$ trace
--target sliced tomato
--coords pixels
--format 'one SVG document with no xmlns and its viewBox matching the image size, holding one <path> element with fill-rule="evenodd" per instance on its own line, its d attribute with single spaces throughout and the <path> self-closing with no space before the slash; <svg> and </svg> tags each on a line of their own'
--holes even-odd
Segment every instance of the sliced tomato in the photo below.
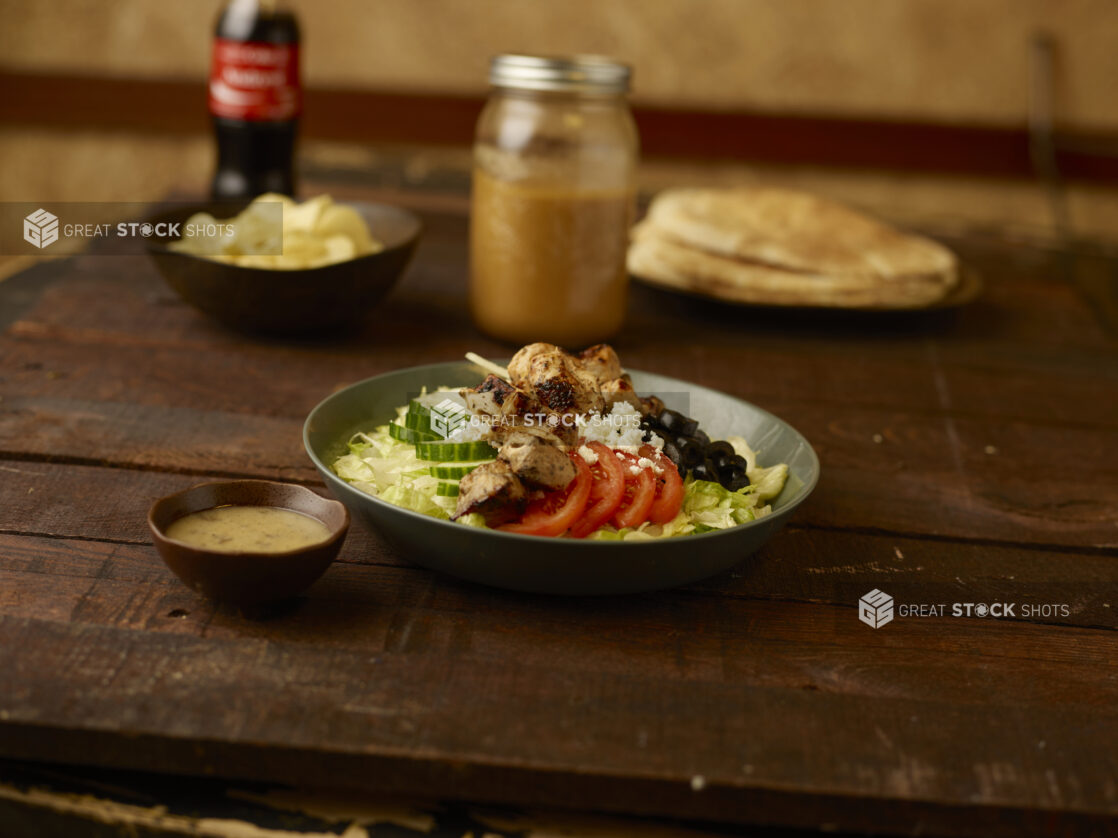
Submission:
<svg viewBox="0 0 1118 838">
<path fill-rule="evenodd" d="M 530 503 L 519 521 L 502 525 L 498 528 L 507 532 L 544 536 L 556 536 L 562 534 L 576 522 L 586 509 L 593 483 L 593 478 L 588 466 L 582 458 L 572 452 L 571 457 L 577 468 L 577 475 L 566 488 L 549 492 L 542 498 Z"/>
<path fill-rule="evenodd" d="M 656 489 L 655 497 L 647 519 L 653 523 L 666 524 L 677 516 L 681 508 L 684 495 L 684 487 L 682 479 L 676 467 L 668 457 L 648 444 L 639 449 L 641 456 L 647 457 L 655 462 L 661 473 L 655 476 Z"/>
<path fill-rule="evenodd" d="M 651 470 L 637 466 L 638 457 L 624 452 L 622 463 L 626 480 L 625 495 L 613 517 L 613 523 L 619 529 L 638 526 L 646 521 L 654 500 L 656 488 Z M 636 473 L 632 473 L 632 467 L 637 467 Z"/>
<path fill-rule="evenodd" d="M 570 535 L 576 538 L 583 538 L 597 530 L 613 516 L 624 498 L 626 482 L 624 469 L 620 461 L 612 450 L 600 442 L 589 442 L 588 447 L 598 455 L 598 461 L 591 467 L 594 483 L 586 510 L 571 528 Z"/>
</svg>

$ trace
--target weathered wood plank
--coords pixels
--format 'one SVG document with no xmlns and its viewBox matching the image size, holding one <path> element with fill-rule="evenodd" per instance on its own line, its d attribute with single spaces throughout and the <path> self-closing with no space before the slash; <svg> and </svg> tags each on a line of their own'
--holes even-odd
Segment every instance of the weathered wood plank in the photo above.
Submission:
<svg viewBox="0 0 1118 838">
<path fill-rule="evenodd" d="M 1115 413 L 1107 400 L 1096 398 L 1101 386 L 1118 388 L 1118 364 L 1100 364 L 1101 356 L 1069 352 L 1042 361 L 1007 353 L 961 354 L 930 341 L 918 341 L 914 356 L 909 341 L 879 348 L 833 346 L 825 353 L 804 344 L 773 341 L 743 343 L 740 339 L 686 343 L 665 354 L 662 341 L 648 333 L 624 347 L 626 364 L 729 391 L 764 406 L 771 401 L 924 413 L 1070 426 L 1113 427 Z M 124 342 L 104 333 L 89 334 L 22 322 L 0 339 L 0 367 L 6 368 L 5 395 L 113 401 L 172 406 L 206 405 L 212 409 L 272 416 L 303 416 L 331 390 L 369 376 L 422 361 L 454 361 L 477 342 L 461 338 L 456 346 L 440 346 L 438 351 L 386 346 L 373 353 L 353 344 L 302 348 L 249 342 L 233 352 L 224 347 L 170 345 L 140 338 Z M 1001 386 L 991 392 L 990 377 L 997 377 Z"/>
<path fill-rule="evenodd" d="M 0 746 L 6 756 L 22 757 L 34 741 L 40 750 L 54 751 L 47 727 L 69 727 L 75 717 L 105 745 L 97 760 L 140 768 L 171 765 L 182 771 L 303 782 L 313 777 L 324 783 L 501 799 L 511 792 L 522 801 L 525 784 L 550 776 L 540 789 L 565 803 L 656 814 L 757 819 L 755 795 L 770 789 L 796 789 L 791 797 L 814 796 L 810 818 L 826 817 L 843 827 L 866 822 L 855 813 L 879 797 L 903 802 L 920 817 L 931 799 L 943 806 L 991 806 L 1036 815 L 1047 810 L 1114 816 L 1118 792 L 1104 779 L 1118 770 L 1112 743 L 1118 727 L 1113 709 L 962 704 L 935 699 L 879 698 L 705 681 L 700 691 L 689 682 L 642 674 L 601 673 L 573 680 L 568 668 L 505 659 L 456 665 L 437 655 L 330 650 L 244 638 L 199 638 L 0 617 L 0 667 L 17 677 L 0 695 L 9 723 Z M 856 796 L 862 804 L 827 807 L 827 795 Z M 495 785 L 492 770 L 521 778 L 513 787 Z M 34 660 L 19 652 L 32 641 L 43 650 Z M 779 820 L 796 824 L 793 812 L 781 811 Z M 235 690 L 226 681 L 229 671 L 238 672 Z M 69 673 L 61 693 L 57 672 Z M 515 718 L 501 708 L 517 706 Z"/>
<path fill-rule="evenodd" d="M 975 703 L 1108 705 L 1118 694 L 1118 638 L 1113 632 L 996 620 L 964 619 L 899 620 L 888 632 L 871 631 L 857 621 L 851 603 L 792 602 L 771 598 L 726 597 L 715 607 L 706 597 L 667 593 L 604 601 L 521 596 L 482 590 L 413 568 L 336 564 L 299 606 L 262 623 L 218 607 L 178 585 L 150 547 L 63 542 L 39 548 L 33 565 L 20 570 L 18 558 L 0 560 L 0 615 L 132 629 L 316 646 L 326 652 L 333 649 L 441 655 L 458 662 L 511 660 L 568 670 L 574 679 L 602 672 L 660 675 L 667 680 L 713 681 L 916 699 L 934 692 L 939 699 Z M 1044 666 L 1045 678 L 1035 678 L 1037 666 Z M 988 699 L 991 690 L 1004 699 Z"/>
<path fill-rule="evenodd" d="M 286 417 L 266 417 L 194 407 L 164 407 L 104 401 L 79 401 L 14 397 L 0 401 L 0 451 L 34 459 L 101 463 L 197 474 L 260 476 L 281 479 L 312 480 L 317 474 L 302 448 L 302 420 Z"/>
</svg>

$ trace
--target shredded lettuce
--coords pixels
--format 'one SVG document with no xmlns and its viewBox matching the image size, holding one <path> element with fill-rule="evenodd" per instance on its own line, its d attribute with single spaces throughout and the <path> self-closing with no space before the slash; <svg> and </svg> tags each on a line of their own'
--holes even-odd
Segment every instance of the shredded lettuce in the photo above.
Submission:
<svg viewBox="0 0 1118 838">
<path fill-rule="evenodd" d="M 349 453 L 338 458 L 331 467 L 338 476 L 360 490 L 401 507 L 427 515 L 446 520 L 454 510 L 456 498 L 436 495 L 438 480 L 429 474 L 431 463 L 420 459 L 416 456 L 415 446 L 392 438 L 385 424 L 370 433 L 360 432 L 348 441 Z"/>
<path fill-rule="evenodd" d="M 385 501 L 404 508 L 437 518 L 447 520 L 450 516 L 448 511 L 437 504 L 434 489 L 429 495 L 420 489 L 416 489 L 402 484 L 396 484 L 387 489 L 379 495 Z"/>
</svg>

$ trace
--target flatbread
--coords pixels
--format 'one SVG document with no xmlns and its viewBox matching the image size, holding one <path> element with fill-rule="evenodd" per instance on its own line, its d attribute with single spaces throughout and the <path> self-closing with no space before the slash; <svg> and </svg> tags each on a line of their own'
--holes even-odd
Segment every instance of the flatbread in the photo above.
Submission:
<svg viewBox="0 0 1118 838">
<path fill-rule="evenodd" d="M 634 228 L 633 239 L 628 252 L 628 270 L 634 275 L 680 290 L 713 296 L 725 300 L 752 304 L 896 309 L 924 307 L 943 298 L 949 287 L 942 278 L 925 275 L 895 276 L 887 278 L 859 275 L 838 276 L 787 270 L 718 255 L 689 247 L 661 234 L 659 229 L 645 222 Z"/>
<path fill-rule="evenodd" d="M 647 220 L 666 238 L 709 253 L 788 270 L 830 276 L 891 277 L 921 275 L 933 276 L 952 286 L 957 280 L 957 262 L 951 250 L 925 237 L 905 233 L 846 206 L 809 193 L 774 187 L 748 187 L 728 189 L 673 189 L 660 192 L 651 204 Z"/>
</svg>

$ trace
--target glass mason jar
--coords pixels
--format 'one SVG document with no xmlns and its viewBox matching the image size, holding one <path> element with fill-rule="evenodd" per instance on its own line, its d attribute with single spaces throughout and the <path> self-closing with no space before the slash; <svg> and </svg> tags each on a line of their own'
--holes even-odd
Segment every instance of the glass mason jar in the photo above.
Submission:
<svg viewBox="0 0 1118 838">
<path fill-rule="evenodd" d="M 479 120 L 474 152 L 470 247 L 471 255 L 470 306 L 475 323 L 489 335 L 519 343 L 547 341 L 574 349 L 610 337 L 624 321 L 628 284 L 626 261 L 629 230 L 634 220 L 638 145 L 637 132 L 626 101 L 630 75 L 629 67 L 604 58 L 583 55 L 563 59 L 501 54 L 491 61 L 491 96 Z"/>
</svg>

